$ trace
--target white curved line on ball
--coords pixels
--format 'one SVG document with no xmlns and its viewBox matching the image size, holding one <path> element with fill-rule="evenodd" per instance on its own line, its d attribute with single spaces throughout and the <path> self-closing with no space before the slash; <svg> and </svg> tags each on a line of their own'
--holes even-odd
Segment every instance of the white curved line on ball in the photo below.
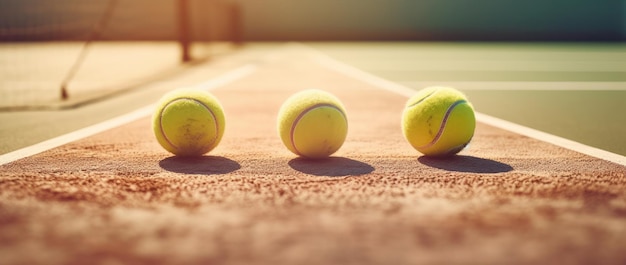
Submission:
<svg viewBox="0 0 626 265">
<path fill-rule="evenodd" d="M 343 118 L 347 123 L 347 118 L 345 114 L 341 109 L 334 105 L 329 103 L 320 103 L 309 107 L 301 112 L 296 118 L 292 124 L 292 126 L 290 132 L 290 140 L 293 147 L 297 155 L 302 156 L 304 156 L 302 154 L 295 145 L 294 136 L 295 129 L 298 123 L 302 117 L 314 109 L 321 107 L 330 107 L 335 109 L 341 113 Z"/>
<path fill-rule="evenodd" d="M 219 130 L 219 125 L 216 117 L 212 110 L 206 105 L 202 102 L 196 99 L 188 97 L 181 97 L 175 99 L 171 101 L 162 108 L 159 114 L 160 118 L 160 126 L 161 134 L 163 135 L 165 140 L 172 146 L 177 149 L 179 148 L 177 145 L 173 144 L 165 133 L 163 129 L 163 110 L 167 108 L 167 106 L 168 106 L 178 100 L 190 100 L 194 101 L 204 107 L 211 115 L 212 116 L 215 123 L 216 133 L 214 139 L 210 142 L 211 143 L 204 146 L 208 146 L 213 145 L 213 144 L 216 140 L 218 136 Z"/>
<path fill-rule="evenodd" d="M 417 105 L 433 95 L 434 94 L 440 91 L 440 90 L 437 89 L 437 90 L 432 91 L 427 95 L 421 99 L 414 103 L 406 107 L 406 108 L 410 108 Z"/>
<path fill-rule="evenodd" d="M 442 122 L 436 135 L 433 140 L 429 143 L 425 145 L 418 147 L 421 148 L 427 148 L 432 146 L 437 143 L 437 142 L 443 133 L 444 130 L 448 119 L 452 111 L 456 106 L 468 102 L 465 100 L 459 100 L 455 102 L 447 109 Z"/>
</svg>

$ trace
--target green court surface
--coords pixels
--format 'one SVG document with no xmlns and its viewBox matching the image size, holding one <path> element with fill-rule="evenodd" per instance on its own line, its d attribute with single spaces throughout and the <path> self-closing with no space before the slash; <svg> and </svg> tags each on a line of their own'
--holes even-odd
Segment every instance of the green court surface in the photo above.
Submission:
<svg viewBox="0 0 626 265">
<path fill-rule="evenodd" d="M 335 58 L 366 71 L 417 90 L 432 85 L 452 86 L 464 91 L 473 103 L 477 111 L 621 155 L 626 155 L 626 48 L 625 43 L 520 43 L 408 42 L 379 42 L 375 43 L 317 43 L 309 45 Z"/>
</svg>

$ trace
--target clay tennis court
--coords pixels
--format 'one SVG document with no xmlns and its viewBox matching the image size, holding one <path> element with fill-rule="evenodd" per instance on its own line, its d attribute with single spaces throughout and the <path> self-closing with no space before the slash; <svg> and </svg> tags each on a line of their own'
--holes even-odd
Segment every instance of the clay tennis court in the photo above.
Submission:
<svg viewBox="0 0 626 265">
<path fill-rule="evenodd" d="M 534 138 L 505 122 L 480 114 L 475 135 L 469 147 L 458 155 L 448 159 L 424 158 L 406 142 L 400 130 L 400 118 L 405 102 L 413 91 L 352 68 L 302 45 L 284 45 L 259 56 L 250 63 L 200 84 L 219 98 L 226 112 L 226 131 L 220 146 L 201 158 L 177 158 L 163 150 L 152 135 L 149 106 L 100 126 L 91 127 L 59 140 L 60 146 L 23 158 L 3 156 L 13 161 L 0 166 L 0 256 L 3 264 L 404 264 L 432 263 L 439 264 L 622 264 L 626 262 L 626 164 L 623 156 L 615 155 L 608 160 L 562 147 L 570 143 L 578 150 L 577 143 Z M 342 148 L 329 159 L 312 161 L 297 158 L 282 145 L 276 130 L 276 116 L 281 103 L 292 94 L 307 88 L 323 89 L 336 95 L 346 106 L 349 125 L 348 137 Z"/>
</svg>

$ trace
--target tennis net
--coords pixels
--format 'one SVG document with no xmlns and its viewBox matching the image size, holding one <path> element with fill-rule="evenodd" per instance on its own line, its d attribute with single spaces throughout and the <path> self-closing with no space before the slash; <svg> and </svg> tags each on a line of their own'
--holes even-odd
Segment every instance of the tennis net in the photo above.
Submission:
<svg viewBox="0 0 626 265">
<path fill-rule="evenodd" d="M 165 74 L 180 66 L 182 61 L 204 60 L 218 53 L 223 53 L 241 42 L 240 13 L 236 2 L 216 0 L 117 0 L 95 1 L 73 0 L 3 0 L 0 9 L 0 110 L 28 109 L 64 105 L 59 102 L 97 97 L 119 91 Z"/>
</svg>

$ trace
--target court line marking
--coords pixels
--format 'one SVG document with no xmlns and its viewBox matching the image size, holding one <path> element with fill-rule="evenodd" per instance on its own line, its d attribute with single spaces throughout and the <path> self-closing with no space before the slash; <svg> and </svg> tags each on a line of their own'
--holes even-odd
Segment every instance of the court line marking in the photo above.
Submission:
<svg viewBox="0 0 626 265">
<path fill-rule="evenodd" d="M 593 147 L 574 141 L 557 136 L 524 126 L 507 121 L 481 113 L 476 112 L 476 117 L 478 121 L 488 125 L 509 131 L 536 139 L 574 151 L 618 164 L 626 166 L 626 156 L 624 156 Z M 323 66 L 351 77 L 392 92 L 408 97 L 413 96 L 417 91 L 408 87 L 399 84 L 374 75 L 339 61 L 313 48 L 300 44 L 298 46 L 309 52 L 312 58 Z"/>
<path fill-rule="evenodd" d="M 424 87 L 428 86 L 437 85 L 452 86 L 461 87 L 465 90 L 472 91 L 626 91 L 626 82 L 542 82 L 527 82 L 529 81 L 511 82 L 493 81 L 477 82 L 443 81 L 401 81 L 396 83 L 408 86 Z"/>
<path fill-rule="evenodd" d="M 75 131 L 23 148 L 5 154 L 0 156 L 0 165 L 2 165 L 52 149 L 68 143 L 82 139 L 113 128 L 126 124 L 147 116 L 151 115 L 157 103 L 153 103 L 128 113 Z M 247 64 L 227 72 L 216 77 L 189 87 L 190 89 L 211 90 L 221 87 L 245 77 L 251 74 L 257 70 L 259 66 L 256 64 Z"/>
</svg>

